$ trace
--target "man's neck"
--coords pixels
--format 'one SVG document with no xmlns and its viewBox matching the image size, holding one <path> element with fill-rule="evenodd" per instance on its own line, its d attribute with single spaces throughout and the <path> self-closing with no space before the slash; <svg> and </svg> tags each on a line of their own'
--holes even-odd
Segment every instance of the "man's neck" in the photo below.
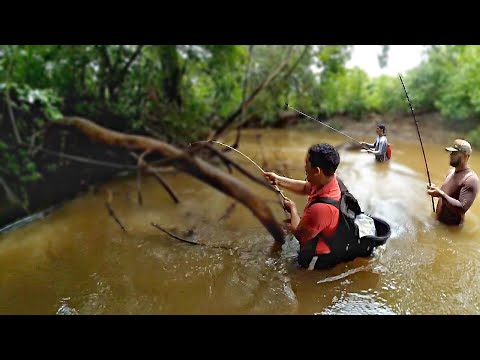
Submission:
<svg viewBox="0 0 480 360">
<path fill-rule="evenodd" d="M 455 172 L 457 173 L 458 172 L 465 171 L 463 170 L 469 169 L 469 168 L 468 164 L 463 164 L 455 168 Z"/>
<path fill-rule="evenodd" d="M 316 187 L 321 188 L 327 185 L 334 179 L 335 175 L 332 176 L 327 178 L 326 178 L 324 183 L 323 184 L 321 183 L 320 182 L 319 186 Z"/>
</svg>

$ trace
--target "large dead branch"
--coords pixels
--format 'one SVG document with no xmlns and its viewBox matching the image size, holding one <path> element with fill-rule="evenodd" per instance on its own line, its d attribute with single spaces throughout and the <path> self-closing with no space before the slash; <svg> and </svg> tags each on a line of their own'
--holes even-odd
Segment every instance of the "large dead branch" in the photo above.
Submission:
<svg viewBox="0 0 480 360">
<path fill-rule="evenodd" d="M 215 167 L 187 152 L 185 152 L 167 143 L 144 136 L 125 134 L 102 127 L 86 119 L 78 117 L 63 117 L 58 123 L 69 126 L 73 126 L 77 128 L 90 138 L 112 146 L 118 146 L 132 149 L 155 152 L 167 158 L 172 157 L 177 157 L 177 159 L 172 165 L 179 169 L 192 175 L 201 181 L 221 191 L 227 195 L 236 199 L 247 207 L 254 214 L 270 233 L 276 242 L 283 243 L 285 233 L 280 224 L 276 221 L 270 208 L 244 184 L 232 176 L 221 171 Z"/>
</svg>

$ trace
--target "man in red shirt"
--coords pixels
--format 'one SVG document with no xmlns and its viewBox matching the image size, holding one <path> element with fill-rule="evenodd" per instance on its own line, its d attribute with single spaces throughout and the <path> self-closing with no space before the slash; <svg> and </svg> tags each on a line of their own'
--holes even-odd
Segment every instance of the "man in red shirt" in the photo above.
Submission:
<svg viewBox="0 0 480 360">
<path fill-rule="evenodd" d="M 340 161 L 340 156 L 334 147 L 328 144 L 317 144 L 311 146 L 308 151 L 305 162 L 306 181 L 292 179 L 280 176 L 270 171 L 264 174 L 272 183 L 299 194 L 309 195 L 302 217 L 300 217 L 295 203 L 289 199 L 285 200 L 284 207 L 291 214 L 290 229 L 300 244 L 300 249 L 298 261 L 302 267 L 321 269 L 331 267 L 339 262 L 324 239 L 333 236 L 339 223 L 339 210 L 334 205 L 323 203 L 317 203 L 310 205 L 316 198 L 329 198 L 336 201 L 340 201 L 341 191 L 335 173 Z"/>
</svg>

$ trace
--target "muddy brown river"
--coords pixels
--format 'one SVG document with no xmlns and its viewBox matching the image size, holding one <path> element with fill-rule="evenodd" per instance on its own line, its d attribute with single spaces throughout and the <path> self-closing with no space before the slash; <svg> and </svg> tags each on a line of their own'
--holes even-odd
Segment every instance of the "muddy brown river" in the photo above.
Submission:
<svg viewBox="0 0 480 360">
<path fill-rule="evenodd" d="M 205 184 L 182 173 L 163 174 L 163 178 L 173 187 L 181 202 L 176 205 L 153 177 L 143 181 L 143 207 L 137 203 L 136 178 L 116 179 L 102 186 L 98 192 L 81 196 L 65 204 L 44 219 L 0 235 L 0 314 L 480 314 L 480 200 L 476 200 L 461 227 L 451 228 L 437 222 L 433 215 L 430 198 L 426 194 L 426 173 L 419 141 L 397 141 L 390 138 L 393 148 L 393 158 L 389 163 L 377 164 L 372 155 L 354 151 L 340 150 L 341 160 L 337 173 L 356 197 L 366 213 L 382 218 L 391 224 L 392 235 L 385 245 L 377 249 L 374 258 L 356 260 L 325 271 L 308 271 L 297 268 L 294 257 L 299 244 L 294 240 L 287 241 L 281 252 L 272 255 L 269 250 L 274 239 L 248 210 L 238 203 L 228 217 L 221 219 L 234 201 Z M 312 143 L 327 142 L 337 146 L 346 140 L 341 135 L 314 130 L 248 130 L 243 133 L 239 149 L 261 165 L 267 163 L 265 170 L 276 170 L 287 176 L 303 179 L 305 151 Z M 450 167 L 446 144 L 431 144 L 425 136 L 424 143 L 433 183 L 441 184 Z M 239 177 L 266 200 L 280 221 L 286 217 L 276 195 L 236 173 Z M 151 221 L 176 234 L 208 245 L 223 246 L 229 249 L 190 245 L 176 240 L 151 226 Z M 128 230 L 124 234 L 105 209 L 106 188 L 114 192 L 113 208 Z M 230 156 L 260 177 L 259 170 L 238 154 L 231 152 Z M 480 168 L 480 157 L 474 149 L 469 165 L 478 172 Z M 288 193 L 302 211 L 307 198 Z M 362 140 L 373 142 L 373 135 Z M 261 133 L 261 144 L 255 136 Z"/>
</svg>

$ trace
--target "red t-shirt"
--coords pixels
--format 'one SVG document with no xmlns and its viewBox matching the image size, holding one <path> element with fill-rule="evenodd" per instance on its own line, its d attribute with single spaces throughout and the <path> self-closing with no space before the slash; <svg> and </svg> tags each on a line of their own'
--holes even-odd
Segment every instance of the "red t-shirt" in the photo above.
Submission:
<svg viewBox="0 0 480 360">
<path fill-rule="evenodd" d="M 329 237 L 333 235 L 337 228 L 339 220 L 339 210 L 333 206 L 328 204 L 320 203 L 315 204 L 309 207 L 308 205 L 315 199 L 321 197 L 330 198 L 337 201 L 340 200 L 341 193 L 336 176 L 327 184 L 321 188 L 317 188 L 312 185 L 312 189 L 308 199 L 302 216 L 299 224 L 294 234 L 299 241 L 301 246 L 321 232 L 324 236 Z M 316 248 L 316 254 L 326 254 L 330 253 L 330 248 L 321 237 Z"/>
</svg>

